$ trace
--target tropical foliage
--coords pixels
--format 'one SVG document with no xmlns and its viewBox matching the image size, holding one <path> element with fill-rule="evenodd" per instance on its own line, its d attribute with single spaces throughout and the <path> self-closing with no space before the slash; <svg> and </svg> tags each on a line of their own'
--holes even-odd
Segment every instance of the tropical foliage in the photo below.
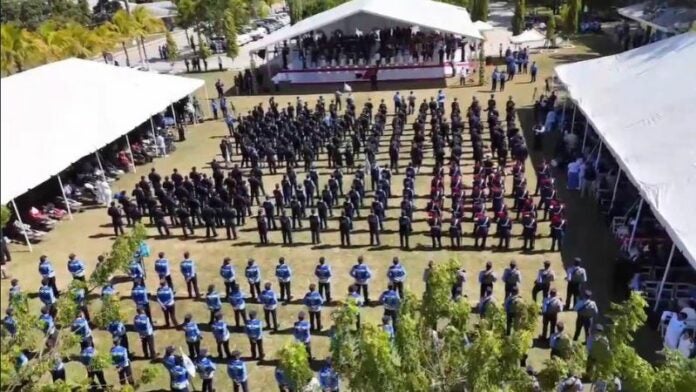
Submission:
<svg viewBox="0 0 696 392">
<path fill-rule="evenodd" d="M 513 35 L 518 35 L 524 31 L 525 24 L 526 4 L 525 0 L 516 0 L 515 5 L 514 12 L 512 20 L 512 29 Z"/>
</svg>

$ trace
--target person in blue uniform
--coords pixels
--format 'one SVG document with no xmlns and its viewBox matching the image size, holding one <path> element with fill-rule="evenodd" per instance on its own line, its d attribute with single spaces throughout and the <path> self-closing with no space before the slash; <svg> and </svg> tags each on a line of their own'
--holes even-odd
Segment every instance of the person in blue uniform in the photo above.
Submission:
<svg viewBox="0 0 696 392">
<path fill-rule="evenodd" d="M 212 331 L 216 341 L 218 356 L 221 360 L 223 357 L 223 350 L 227 359 L 231 357 L 229 344 L 230 334 L 229 329 L 227 324 L 223 318 L 223 314 L 220 312 L 215 315 L 215 321 L 212 326 Z"/>
<path fill-rule="evenodd" d="M 260 269 L 253 259 L 249 259 L 247 262 L 247 266 L 245 269 L 245 276 L 249 284 L 251 297 L 255 300 L 260 295 L 261 289 L 260 283 L 261 281 L 261 276 Z"/>
<path fill-rule="evenodd" d="M 150 320 L 152 322 L 151 310 L 149 302 L 149 293 L 147 289 L 144 285 L 143 278 L 135 280 L 135 285 L 131 292 L 131 296 L 137 308 L 142 308 L 147 316 Z"/>
<path fill-rule="evenodd" d="M 165 323 L 167 328 L 171 327 L 170 320 L 174 327 L 178 327 L 179 323 L 176 317 L 176 308 L 175 304 L 174 293 L 171 287 L 167 285 L 166 281 L 163 278 L 160 282 L 160 286 L 158 289 L 156 294 L 157 300 L 163 312 L 165 319 Z"/>
<path fill-rule="evenodd" d="M 229 300 L 232 291 L 232 287 L 236 282 L 236 275 L 235 270 L 231 263 L 231 258 L 225 257 L 220 268 L 220 275 L 223 279 L 225 287 L 225 292 L 226 300 L 230 301 Z"/>
<path fill-rule="evenodd" d="M 38 270 L 43 279 L 47 279 L 47 285 L 50 286 L 53 291 L 53 295 L 58 298 L 59 292 L 57 286 L 56 287 L 55 271 L 52 264 L 48 259 L 46 255 L 42 255 L 39 260 Z"/>
<path fill-rule="evenodd" d="M 273 290 L 270 282 L 266 282 L 264 286 L 264 290 L 260 293 L 260 302 L 263 304 L 264 316 L 267 328 L 272 328 L 276 333 L 278 330 L 277 314 L 278 298 L 277 293 Z"/>
<path fill-rule="evenodd" d="M 184 259 L 180 265 L 181 272 L 185 280 L 189 297 L 189 298 L 193 298 L 193 293 L 195 293 L 196 298 L 200 297 L 200 293 L 198 284 L 197 275 L 196 265 L 194 261 L 190 258 L 190 254 L 187 250 L 184 254 Z"/>
<path fill-rule="evenodd" d="M 359 308 L 363 307 L 364 303 L 363 297 L 359 293 L 357 287 L 354 285 L 350 285 L 348 291 L 348 296 L 347 300 L 352 302 Z M 361 315 L 359 311 L 356 317 L 356 329 L 360 330 L 361 320 Z"/>
<path fill-rule="evenodd" d="M 285 258 L 281 257 L 278 262 L 275 275 L 278 280 L 279 285 L 280 289 L 280 301 L 288 303 L 292 298 L 291 291 L 291 287 L 292 271 L 290 267 L 286 262 Z"/>
<path fill-rule="evenodd" d="M 384 308 L 384 316 L 390 317 L 396 324 L 397 317 L 401 303 L 401 298 L 398 293 L 395 289 L 393 284 L 389 283 L 387 289 L 381 295 L 379 301 L 383 304 Z"/>
<path fill-rule="evenodd" d="M 236 350 L 232 354 L 232 360 L 228 363 L 227 368 L 228 377 L 229 376 L 233 383 L 233 392 L 249 392 L 248 381 L 248 372 L 245 363 L 241 359 L 241 353 Z"/>
<path fill-rule="evenodd" d="M 158 252 L 158 258 L 155 262 L 154 267 L 159 279 L 164 279 L 169 287 L 174 290 L 173 282 L 171 276 L 171 270 L 169 260 L 165 258 L 165 252 Z"/>
<path fill-rule="evenodd" d="M 322 331 L 321 314 L 322 306 L 324 302 L 323 298 L 316 290 L 316 285 L 312 283 L 309 287 L 309 292 L 305 296 L 303 302 L 308 309 L 311 329 L 317 331 Z"/>
<path fill-rule="evenodd" d="M 202 381 L 202 392 L 212 392 L 214 391 L 213 387 L 214 375 L 216 369 L 216 365 L 210 358 L 208 354 L 208 350 L 204 348 L 200 350 L 200 354 L 196 362 L 196 368 L 197 372 L 200 376 Z"/>
<path fill-rule="evenodd" d="M 47 307 L 49 309 L 49 313 L 54 317 L 55 317 L 57 311 L 56 306 L 57 298 L 56 298 L 54 289 L 50 285 L 50 280 L 47 278 L 43 278 L 41 287 L 39 289 L 38 294 L 39 298 L 46 308 Z"/>
<path fill-rule="evenodd" d="M 115 366 L 117 370 L 120 384 L 123 385 L 129 384 L 130 385 L 135 385 L 132 373 L 128 350 L 124 347 L 119 344 L 118 340 L 114 340 L 112 349 L 110 353 L 112 362 Z"/>
<path fill-rule="evenodd" d="M 87 376 L 90 381 L 90 386 L 94 388 L 98 386 L 99 390 L 105 390 L 107 387 L 107 382 L 106 382 L 103 370 L 95 367 L 94 359 L 97 354 L 96 350 L 91 346 L 82 349 L 80 353 L 80 361 L 86 368 L 87 372 Z"/>
<path fill-rule="evenodd" d="M 78 280 L 85 281 L 85 264 L 81 260 L 77 259 L 75 254 L 71 253 L 68 257 L 68 261 L 67 266 L 69 271 L 74 279 Z"/>
<path fill-rule="evenodd" d="M 8 307 L 5 312 L 6 316 L 3 318 L 2 323 L 4 331 L 12 338 L 16 337 L 17 331 L 17 321 L 14 316 L 14 309 Z"/>
<path fill-rule="evenodd" d="M 200 354 L 201 350 L 200 345 L 201 345 L 202 335 L 199 328 L 198 324 L 194 321 L 190 313 L 185 315 L 183 326 L 185 338 L 188 348 L 190 359 L 195 360 Z"/>
<path fill-rule="evenodd" d="M 318 378 L 321 389 L 325 392 L 339 392 L 339 377 L 336 371 L 333 369 L 331 359 L 327 358 L 324 365 L 318 374 Z"/>
<path fill-rule="evenodd" d="M 112 320 L 107 326 L 107 330 L 111 335 L 114 342 L 118 343 L 118 345 L 125 348 L 130 353 L 130 349 L 129 342 L 125 325 L 121 320 Z"/>
<path fill-rule="evenodd" d="M 292 392 L 290 381 L 287 378 L 284 371 L 280 366 L 276 366 L 274 373 L 275 379 L 279 389 L 279 392 Z"/>
<path fill-rule="evenodd" d="M 257 319 L 257 314 L 255 310 L 249 311 L 249 319 L 245 326 L 246 333 L 249 340 L 251 353 L 253 359 L 257 359 L 257 352 L 258 354 L 258 359 L 262 361 L 265 358 L 265 354 L 263 346 L 263 325 L 261 320 Z"/>
<path fill-rule="evenodd" d="M 363 256 L 359 256 L 357 260 L 357 264 L 352 267 L 350 274 L 354 279 L 359 292 L 361 292 L 364 296 L 364 303 L 369 305 L 370 301 L 369 299 L 368 284 L 372 276 L 372 273 L 370 269 L 364 262 Z"/>
<path fill-rule="evenodd" d="M 311 361 L 311 326 L 309 322 L 305 319 L 306 315 L 304 311 L 300 311 L 298 314 L 298 320 L 294 324 L 293 331 L 293 335 L 296 341 L 302 343 L 305 347 L 307 351 L 308 357 Z"/>
<path fill-rule="evenodd" d="M 154 338 L 154 330 L 150 319 L 146 313 L 144 308 L 140 307 L 137 310 L 137 314 L 134 318 L 133 326 L 135 330 L 140 336 L 143 355 L 146 359 L 151 359 L 157 356 L 155 349 Z"/>
<path fill-rule="evenodd" d="M 403 284 L 406 277 L 406 271 L 400 261 L 398 257 L 394 257 L 391 265 L 388 270 L 387 275 L 389 281 L 394 287 L 398 292 L 400 297 L 404 299 Z"/>
<path fill-rule="evenodd" d="M 175 356 L 175 364 L 170 370 L 171 384 L 171 388 L 170 388 L 172 392 L 188 392 L 189 390 L 190 382 L 189 378 L 190 376 L 186 368 L 183 363 L 183 358 L 180 356 Z"/>
<path fill-rule="evenodd" d="M 90 328 L 88 320 L 85 318 L 83 312 L 80 311 L 77 316 L 74 320 L 71 326 L 71 331 L 77 335 L 80 339 L 80 345 L 83 350 L 87 347 L 93 347 L 94 345 L 91 328 Z"/>
<path fill-rule="evenodd" d="M 229 301 L 233 308 L 234 312 L 235 320 L 235 324 L 236 328 L 240 329 L 240 317 L 246 325 L 247 319 L 247 314 L 245 309 L 246 305 L 244 294 L 243 294 L 236 283 L 232 287 L 232 291 L 230 296 Z"/>
<path fill-rule="evenodd" d="M 60 356 L 56 356 L 53 362 L 53 365 L 51 369 L 52 382 L 55 383 L 59 380 L 66 381 L 66 375 L 65 366 L 61 357 Z"/>
<path fill-rule="evenodd" d="M 315 268 L 315 275 L 318 280 L 318 290 L 324 299 L 326 303 L 331 303 L 331 280 L 332 274 L 331 267 L 327 264 L 324 257 L 319 257 L 319 264 Z"/>
<path fill-rule="evenodd" d="M 222 301 L 218 292 L 217 292 L 214 283 L 208 286 L 207 292 L 205 298 L 207 307 L 210 313 L 209 325 L 214 323 L 215 314 L 221 311 L 222 305 Z"/>
<path fill-rule="evenodd" d="M 137 259 L 133 259 L 130 263 L 128 267 L 128 274 L 131 279 L 133 283 L 133 288 L 135 288 L 139 280 L 143 280 L 145 277 L 145 273 L 141 264 Z"/>
</svg>

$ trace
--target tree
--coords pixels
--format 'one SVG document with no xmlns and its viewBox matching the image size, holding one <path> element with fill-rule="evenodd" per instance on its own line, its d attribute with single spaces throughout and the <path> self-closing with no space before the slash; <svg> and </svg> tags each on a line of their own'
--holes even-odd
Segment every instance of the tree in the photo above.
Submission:
<svg viewBox="0 0 696 392">
<path fill-rule="evenodd" d="M 75 57 L 84 59 L 89 58 L 99 53 L 103 50 L 110 47 L 114 42 L 107 36 L 99 34 L 95 30 L 91 30 L 81 25 L 74 23 L 70 23 L 59 31 L 62 37 L 64 55 L 68 57 Z"/>
<path fill-rule="evenodd" d="M 526 12 L 526 7 L 525 0 L 516 0 L 514 14 L 512 20 L 512 29 L 513 35 L 517 35 L 521 34 L 524 30 L 525 24 L 525 20 L 524 20 Z"/>
<path fill-rule="evenodd" d="M 161 32 L 167 30 L 162 20 L 153 16 L 147 8 L 141 6 L 135 8 L 131 15 L 135 26 L 136 33 L 139 38 L 145 60 L 147 63 L 148 59 L 144 39 L 146 35 Z"/>
<path fill-rule="evenodd" d="M 195 11 L 195 5 L 193 0 L 179 0 L 176 2 L 177 8 L 177 13 L 175 21 L 178 26 L 184 29 L 187 39 L 190 45 L 191 43 L 191 39 L 188 34 L 188 29 L 194 26 L 197 22 Z"/>
<path fill-rule="evenodd" d="M 180 55 L 179 51 L 178 46 L 171 33 L 171 32 L 167 31 L 166 35 L 167 55 L 168 59 L 172 62 L 178 59 Z"/>
<path fill-rule="evenodd" d="M 0 205 L 0 229 L 4 229 L 4 228 L 7 224 L 11 218 L 11 214 L 10 209 L 6 205 L 2 205 L 1 207 Z"/>
<path fill-rule="evenodd" d="M 581 5 L 580 4 L 581 0 L 568 0 L 567 5 L 563 7 L 561 12 L 563 16 L 564 23 L 564 31 L 568 36 L 572 36 L 578 32 L 579 25 L 580 9 Z"/>
<path fill-rule="evenodd" d="M 549 16 L 547 25 L 546 38 L 549 44 L 549 46 L 554 47 L 556 43 L 556 18 L 553 14 Z"/>
<path fill-rule="evenodd" d="M 308 385 L 314 373 L 309 366 L 309 358 L 305 346 L 302 344 L 293 340 L 287 344 L 278 352 L 279 364 L 280 367 L 293 390 L 301 391 Z"/>
<path fill-rule="evenodd" d="M 488 0 L 472 0 L 471 10 L 471 14 L 472 20 L 477 21 L 481 20 L 482 21 L 488 21 L 488 8 L 489 3 Z"/>
<path fill-rule="evenodd" d="M 10 74 L 13 70 L 17 72 L 22 72 L 28 63 L 35 61 L 41 56 L 32 33 L 21 27 L 13 23 L 10 23 L 1 25 L 0 36 L 1 43 L 0 46 L 0 59 L 2 71 Z"/>
<path fill-rule="evenodd" d="M 124 54 L 126 58 L 126 65 L 130 67 L 130 60 L 127 49 L 126 42 L 134 38 L 138 34 L 137 27 L 132 17 L 125 10 L 119 10 L 114 15 L 110 22 L 107 22 L 107 26 L 119 37 Z"/>
<path fill-rule="evenodd" d="M 226 52 L 227 56 L 233 59 L 239 54 L 239 48 L 237 44 L 237 27 L 236 27 L 234 14 L 231 10 L 227 10 L 225 16 L 225 34 L 224 34 L 227 45 L 227 49 Z"/>
</svg>

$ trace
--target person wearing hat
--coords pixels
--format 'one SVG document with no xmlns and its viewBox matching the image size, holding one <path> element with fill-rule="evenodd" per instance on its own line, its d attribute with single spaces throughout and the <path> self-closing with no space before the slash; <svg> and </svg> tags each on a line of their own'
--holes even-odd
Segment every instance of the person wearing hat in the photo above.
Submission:
<svg viewBox="0 0 696 392">
<path fill-rule="evenodd" d="M 192 315 L 189 313 L 185 315 L 183 327 L 185 338 L 188 348 L 190 358 L 195 360 L 200 354 L 201 349 L 200 344 L 202 339 L 202 335 L 199 328 L 197 323 L 192 319 Z"/>
<path fill-rule="evenodd" d="M 234 350 L 231 355 L 232 357 L 231 361 L 227 364 L 227 372 L 229 376 L 233 383 L 233 392 L 249 392 L 248 381 L 248 372 L 245 363 L 241 359 L 241 354 L 238 350 Z"/>
<path fill-rule="evenodd" d="M 293 335 L 296 341 L 303 343 L 305 347 L 309 358 L 311 361 L 311 324 L 305 319 L 307 314 L 303 311 L 298 312 L 298 320 L 294 324 L 293 331 Z"/>
<path fill-rule="evenodd" d="M 585 331 L 585 336 L 587 341 L 594 319 L 598 313 L 598 309 L 596 303 L 592 299 L 592 292 L 589 290 L 585 290 L 580 300 L 575 305 L 574 309 L 577 313 L 576 328 L 574 335 L 573 340 L 577 341 L 583 328 Z"/>
<path fill-rule="evenodd" d="M 489 289 L 492 291 L 493 287 L 493 283 L 497 282 L 497 277 L 495 273 L 492 269 L 492 262 L 487 260 L 486 264 L 485 269 L 479 272 L 478 278 L 480 285 L 480 297 L 483 297 L 487 290 Z"/>
<path fill-rule="evenodd" d="M 318 377 L 321 390 L 325 392 L 339 392 L 339 376 L 332 366 L 331 358 L 327 358 L 324 365 L 318 373 Z"/>
<path fill-rule="evenodd" d="M 565 307 L 566 310 L 571 309 L 571 297 L 573 301 L 573 307 L 577 304 L 581 291 L 582 286 L 587 282 L 587 275 L 585 270 L 582 266 L 582 260 L 578 257 L 576 257 L 573 262 L 573 266 L 566 271 L 567 291 Z"/>
<path fill-rule="evenodd" d="M 551 263 L 548 259 L 543 262 L 543 268 L 539 269 L 537 275 L 532 291 L 532 297 L 535 303 L 537 302 L 537 296 L 540 291 L 542 292 L 543 299 L 547 297 L 549 293 L 551 282 L 555 281 L 555 273 L 550 268 Z"/>
<path fill-rule="evenodd" d="M 542 317 L 542 332 L 541 339 L 546 341 L 548 328 L 550 326 L 551 335 L 555 333 L 555 327 L 557 323 L 558 314 L 563 308 L 563 304 L 560 298 L 557 297 L 557 292 L 555 288 L 550 290 L 550 291 L 548 296 L 544 298 L 541 309 Z"/>
<path fill-rule="evenodd" d="M 509 267 L 505 269 L 502 276 L 502 280 L 505 285 L 505 297 L 507 298 L 512 292 L 513 288 L 518 287 L 521 282 L 521 273 L 517 266 L 516 261 L 512 260 L 509 265 Z"/>
<path fill-rule="evenodd" d="M 196 369 L 202 380 L 202 392 L 214 392 L 213 386 L 214 374 L 216 369 L 216 365 L 210 358 L 208 354 L 208 350 L 203 347 L 200 352 L 196 362 Z"/>
<path fill-rule="evenodd" d="M 261 320 L 257 319 L 257 312 L 253 310 L 249 312 L 249 319 L 245 326 L 246 333 L 250 343 L 250 349 L 253 360 L 257 358 L 257 350 L 259 360 L 263 360 L 265 358 L 265 354 L 263 346 L 263 325 Z"/>
</svg>

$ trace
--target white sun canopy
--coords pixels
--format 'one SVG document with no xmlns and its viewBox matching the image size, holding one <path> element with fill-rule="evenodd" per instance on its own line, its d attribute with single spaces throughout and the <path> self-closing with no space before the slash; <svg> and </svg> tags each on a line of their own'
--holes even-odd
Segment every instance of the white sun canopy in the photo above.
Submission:
<svg viewBox="0 0 696 392">
<path fill-rule="evenodd" d="M 696 33 L 687 33 L 616 55 L 555 67 L 556 74 L 567 87 L 569 93 L 589 119 L 590 123 L 643 197 L 675 243 L 692 265 L 696 269 L 696 209 L 692 203 L 696 194 L 696 131 L 691 116 L 696 108 L 696 79 L 691 77 L 696 63 Z"/>
<path fill-rule="evenodd" d="M 1 185 L 0 199 L 4 204 L 57 174 L 79 159 L 95 151 L 127 133 L 174 102 L 203 86 L 202 80 L 144 72 L 124 67 L 118 67 L 86 60 L 68 59 L 39 67 L 2 79 L 0 85 L 2 97 L 1 108 Z"/>
<path fill-rule="evenodd" d="M 479 31 L 474 25 L 466 9 L 449 4 L 428 0 L 353 0 L 331 9 L 312 16 L 293 25 L 287 26 L 272 33 L 261 40 L 251 45 L 250 51 L 256 51 L 286 40 L 314 31 L 324 31 L 327 35 L 336 30 L 341 30 L 344 34 L 351 35 L 357 30 L 368 32 L 375 28 L 407 27 L 414 26 L 446 33 L 455 34 L 476 39 L 483 39 Z"/>
<path fill-rule="evenodd" d="M 529 43 L 546 41 L 545 35 L 534 29 L 530 29 L 525 31 L 518 35 L 510 37 L 510 43 L 517 44 L 521 45 Z"/>
</svg>

